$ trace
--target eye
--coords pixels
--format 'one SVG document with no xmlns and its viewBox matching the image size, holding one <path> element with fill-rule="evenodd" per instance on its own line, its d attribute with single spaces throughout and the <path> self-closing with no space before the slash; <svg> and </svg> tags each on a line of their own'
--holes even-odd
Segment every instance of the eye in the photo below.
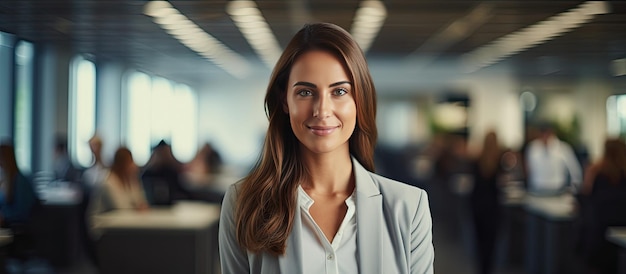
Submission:
<svg viewBox="0 0 626 274">
<path fill-rule="evenodd" d="M 333 94 L 337 96 L 342 96 L 348 93 L 348 90 L 345 88 L 339 88 L 334 90 Z"/>
<path fill-rule="evenodd" d="M 300 96 L 307 97 L 307 96 L 311 96 L 313 95 L 312 91 L 311 91 L 307 89 L 303 89 L 301 90 L 300 90 L 296 93 Z"/>
</svg>

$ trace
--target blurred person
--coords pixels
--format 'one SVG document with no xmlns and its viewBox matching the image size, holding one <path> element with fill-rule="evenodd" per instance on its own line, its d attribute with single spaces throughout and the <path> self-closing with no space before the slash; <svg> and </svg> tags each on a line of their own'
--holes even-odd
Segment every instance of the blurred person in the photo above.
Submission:
<svg viewBox="0 0 626 274">
<path fill-rule="evenodd" d="M 94 157 L 94 164 L 83 172 L 82 181 L 83 198 L 80 209 L 80 214 L 79 216 L 81 240 L 84 244 L 88 256 L 95 265 L 98 265 L 94 243 L 91 240 L 89 235 L 88 220 L 88 209 L 91 201 L 92 193 L 99 188 L 103 184 L 109 173 L 109 169 L 104 164 L 101 157 L 102 145 L 102 140 L 98 135 L 94 135 L 88 142 L 89 146 Z"/>
<path fill-rule="evenodd" d="M 101 187 L 95 191 L 90 207 L 89 211 L 91 215 L 97 214 L 113 210 L 125 209 L 136 210 L 146 210 L 148 206 L 143 188 L 139 176 L 139 169 L 134 162 L 131 151 L 123 147 L 116 151 L 109 173 Z"/>
<path fill-rule="evenodd" d="M 84 222 L 86 226 L 85 248 L 89 257 L 94 265 L 99 266 L 96 249 L 96 243 L 101 235 L 101 231 L 97 230 L 96 224 L 94 218 L 103 213 L 114 210 L 131 210 L 141 212 L 145 211 L 149 208 L 139 176 L 139 169 L 134 162 L 131 151 L 125 147 L 121 147 L 115 152 L 113 162 L 109 172 L 102 184 L 96 185 L 92 192 Z"/>
<path fill-rule="evenodd" d="M 470 196 L 470 201 L 476 237 L 477 256 L 478 262 L 477 261 L 478 273 L 493 273 L 493 262 L 495 245 L 498 233 L 500 220 L 500 210 L 498 180 L 503 173 L 501 162 L 504 151 L 500 146 L 495 132 L 491 131 L 486 134 L 483 143 L 482 150 L 475 159 L 472 166 L 472 173 L 474 180 L 474 186 Z"/>
<path fill-rule="evenodd" d="M 174 200 L 189 199 L 192 197 L 191 193 L 183 187 L 180 178 L 182 170 L 182 164 L 176 160 L 172 152 L 171 146 L 162 140 L 153 148 L 153 152 L 141 176 L 144 187 L 150 203 L 154 205 L 170 205 Z"/>
<path fill-rule="evenodd" d="M 427 195 L 423 190 L 373 174 L 373 154 L 377 134 L 375 120 L 376 105 L 375 90 L 363 53 L 350 34 L 336 25 L 320 23 L 305 25 L 291 40 L 274 68 L 266 94 L 265 107 L 269 121 L 269 126 L 261 156 L 257 164 L 246 178 L 229 188 L 223 203 L 219 227 L 219 245 L 222 273 L 433 273 L 432 224 Z"/>
<path fill-rule="evenodd" d="M 199 200 L 210 203 L 221 204 L 227 189 L 233 182 L 232 175 L 222 170 L 222 163 L 221 156 L 211 144 L 205 143 L 192 160 L 184 165 L 182 180 L 184 182 L 183 186 L 190 192 L 190 196 L 194 200 Z"/>
<path fill-rule="evenodd" d="M 82 179 L 86 192 L 89 193 L 93 188 L 102 183 L 108 174 L 109 170 L 104 164 L 102 160 L 101 154 L 102 148 L 102 141 L 100 137 L 95 134 L 89 141 L 89 146 L 94 157 L 94 164 L 83 172 Z"/>
<path fill-rule="evenodd" d="M 523 143 L 520 149 L 521 163 L 523 173 L 524 181 L 527 187 L 529 185 L 528 178 L 529 178 L 528 174 L 527 155 L 527 151 L 530 143 L 539 138 L 540 134 L 539 129 L 533 124 L 528 124 L 525 128 L 525 134 Z"/>
<path fill-rule="evenodd" d="M 206 185 L 211 183 L 212 175 L 214 175 L 221 172 L 222 161 L 220 155 L 211 144 L 205 143 L 190 162 L 184 165 L 184 170 L 186 178 L 192 185 Z"/>
<path fill-rule="evenodd" d="M 8 255 L 24 262 L 35 248 L 36 219 L 41 205 L 30 180 L 19 171 L 16 161 L 14 147 L 7 144 L 0 144 L 0 225 L 1 227 L 10 229 L 13 237 L 7 248 Z"/>
<path fill-rule="evenodd" d="M 587 168 L 581 193 L 587 198 L 588 209 L 583 209 L 584 214 L 583 219 L 585 227 L 583 231 L 583 245 L 585 257 L 590 268 L 590 273 L 617 273 L 617 258 L 618 250 L 605 239 L 607 228 L 611 226 L 626 226 L 626 189 L 626 143 L 619 139 L 607 139 L 604 146 L 604 154 L 600 160 Z"/>
<path fill-rule="evenodd" d="M 539 127 L 540 134 L 538 138 L 530 142 L 526 151 L 526 162 L 528 181 L 528 188 L 530 192 L 537 194 L 559 194 L 567 190 L 568 181 L 574 189 L 578 189 L 582 182 L 582 174 L 581 167 L 570 145 L 558 139 L 555 135 L 551 126 L 546 123 Z"/>
<path fill-rule="evenodd" d="M 30 218 L 32 210 L 39 204 L 39 200 L 30 181 L 27 177 L 20 172 L 17 166 L 13 145 L 3 144 L 0 147 L 0 170 L 2 175 L 0 179 L 0 213 L 1 211 L 0 222 L 3 227 L 10 227 L 14 224 L 20 224 L 28 222 Z"/>
<path fill-rule="evenodd" d="M 222 160 L 220 153 L 215 149 L 215 147 L 208 143 L 202 147 L 208 151 L 205 156 L 204 160 L 209 174 L 214 174 L 219 173 L 223 163 Z"/>
<path fill-rule="evenodd" d="M 81 176 L 81 172 L 73 164 L 69 156 L 67 148 L 67 143 L 66 138 L 62 136 L 58 136 L 56 140 L 53 166 L 54 170 L 55 180 L 59 180 L 74 183 L 78 183 Z"/>
</svg>

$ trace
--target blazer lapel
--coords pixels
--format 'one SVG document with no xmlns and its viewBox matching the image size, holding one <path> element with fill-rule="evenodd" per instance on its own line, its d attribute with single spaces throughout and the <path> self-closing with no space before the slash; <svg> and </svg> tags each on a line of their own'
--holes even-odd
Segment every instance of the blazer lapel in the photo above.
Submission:
<svg viewBox="0 0 626 274">
<path fill-rule="evenodd" d="M 378 187 L 372 179 L 368 171 L 359 164 L 357 160 L 353 158 L 353 171 L 355 175 L 356 193 L 357 241 L 358 250 L 359 272 L 365 274 L 369 273 L 374 274 L 383 273 L 382 246 L 381 227 L 384 222 L 382 199 L 382 195 Z"/>
<path fill-rule="evenodd" d="M 292 230 L 287 240 L 286 245 L 286 252 L 284 256 L 279 256 L 278 261 L 279 261 L 280 273 L 302 273 L 302 254 L 300 238 L 301 239 L 300 233 L 301 231 L 301 215 L 300 206 L 298 205 L 295 210 L 294 222 Z"/>
</svg>

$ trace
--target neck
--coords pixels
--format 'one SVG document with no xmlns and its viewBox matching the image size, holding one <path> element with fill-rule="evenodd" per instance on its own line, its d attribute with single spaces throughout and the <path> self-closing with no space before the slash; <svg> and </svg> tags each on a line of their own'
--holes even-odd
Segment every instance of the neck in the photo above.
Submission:
<svg viewBox="0 0 626 274">
<path fill-rule="evenodd" d="M 305 166 L 306 166 L 310 176 L 310 180 L 303 183 L 302 186 L 305 190 L 321 194 L 350 193 L 354 190 L 355 185 L 352 174 L 352 163 L 349 151 L 345 151 L 318 154 L 310 153 L 304 153 L 302 158 Z"/>
</svg>

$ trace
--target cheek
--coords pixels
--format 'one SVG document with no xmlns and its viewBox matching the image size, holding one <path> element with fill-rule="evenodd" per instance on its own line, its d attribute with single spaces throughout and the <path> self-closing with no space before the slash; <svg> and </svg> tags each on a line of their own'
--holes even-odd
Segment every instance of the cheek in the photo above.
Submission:
<svg viewBox="0 0 626 274">
<path fill-rule="evenodd" d="M 307 102 L 301 101 L 297 102 L 291 101 L 289 102 L 288 103 L 288 108 L 289 112 L 290 120 L 304 120 L 308 118 L 308 116 L 312 116 L 312 107 Z"/>
<path fill-rule="evenodd" d="M 355 123 L 357 114 L 356 110 L 356 106 L 354 102 L 352 101 L 341 105 L 337 110 L 339 110 L 337 112 L 341 117 L 344 123 L 348 123 L 353 124 Z"/>
</svg>

